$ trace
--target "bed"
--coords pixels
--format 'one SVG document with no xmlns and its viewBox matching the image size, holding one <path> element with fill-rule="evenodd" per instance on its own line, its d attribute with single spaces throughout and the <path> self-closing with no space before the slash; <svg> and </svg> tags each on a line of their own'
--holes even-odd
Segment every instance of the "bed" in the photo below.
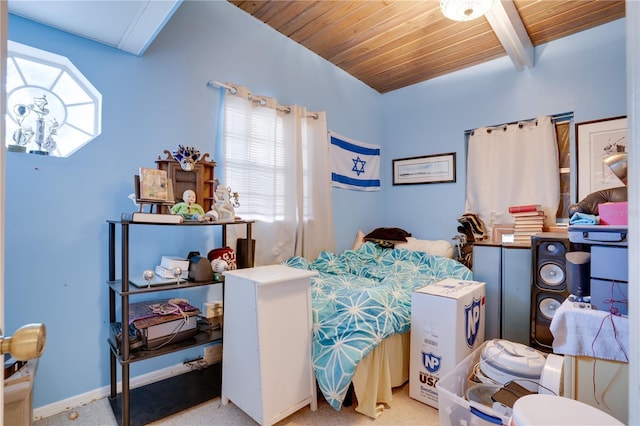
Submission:
<svg viewBox="0 0 640 426">
<path fill-rule="evenodd" d="M 318 275 L 312 278 L 312 303 L 314 330 L 312 343 L 313 363 L 318 386 L 328 403 L 336 410 L 341 409 L 352 382 L 358 404 L 355 410 L 375 419 L 385 405 L 391 403 L 391 389 L 408 381 L 408 357 L 412 291 L 448 277 L 466 280 L 472 279 L 472 272 L 461 263 L 453 259 L 406 248 L 386 248 L 376 243 L 368 241 L 342 253 L 322 252 L 313 262 L 300 257 L 293 257 L 285 262 L 288 266 L 318 271 Z"/>
</svg>

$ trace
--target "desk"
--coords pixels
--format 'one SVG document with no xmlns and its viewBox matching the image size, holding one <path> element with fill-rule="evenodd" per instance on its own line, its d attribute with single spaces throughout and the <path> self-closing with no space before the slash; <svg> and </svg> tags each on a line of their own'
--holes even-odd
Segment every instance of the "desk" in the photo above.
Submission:
<svg viewBox="0 0 640 426">
<path fill-rule="evenodd" d="M 628 424 L 628 318 L 619 316 L 608 316 L 607 312 L 577 307 L 567 299 L 554 315 L 550 328 L 554 336 L 553 347 L 554 353 L 565 355 L 563 376 L 564 382 L 564 396 L 586 403 L 613 416 L 624 423 Z M 614 327 L 617 337 L 613 335 Z"/>
<path fill-rule="evenodd" d="M 33 393 L 33 385 L 38 365 L 38 358 L 28 361 L 20 370 L 4 381 L 4 424 L 17 426 L 28 425 L 32 425 L 33 415 L 32 403 Z"/>
</svg>

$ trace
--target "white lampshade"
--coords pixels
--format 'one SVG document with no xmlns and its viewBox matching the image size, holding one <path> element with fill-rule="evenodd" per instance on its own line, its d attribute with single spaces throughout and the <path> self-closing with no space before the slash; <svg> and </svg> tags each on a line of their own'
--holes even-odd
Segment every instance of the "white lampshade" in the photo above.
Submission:
<svg viewBox="0 0 640 426">
<path fill-rule="evenodd" d="M 440 8 L 445 17 L 458 21 L 468 21 L 480 17 L 490 10 L 496 0 L 440 0 Z"/>
</svg>

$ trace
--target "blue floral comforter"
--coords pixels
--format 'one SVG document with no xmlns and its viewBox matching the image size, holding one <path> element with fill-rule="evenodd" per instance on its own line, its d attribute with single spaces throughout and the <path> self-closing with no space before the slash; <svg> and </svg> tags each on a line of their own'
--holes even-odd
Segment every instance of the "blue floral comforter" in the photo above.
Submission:
<svg viewBox="0 0 640 426">
<path fill-rule="evenodd" d="M 452 259 L 429 255 L 423 252 L 400 249 L 384 249 L 373 243 L 367 241 L 358 250 L 347 250 L 340 254 L 323 251 L 312 263 L 301 257 L 294 257 L 283 263 L 296 268 L 319 271 L 319 275 L 312 278 L 312 301 L 314 329 L 312 350 L 314 369 L 319 387 L 326 399 L 336 410 L 340 409 L 358 364 L 365 356 L 387 337 L 395 333 L 404 333 L 410 329 L 411 304 L 412 291 L 448 277 L 466 280 L 472 280 L 472 272 L 462 264 Z"/>
</svg>

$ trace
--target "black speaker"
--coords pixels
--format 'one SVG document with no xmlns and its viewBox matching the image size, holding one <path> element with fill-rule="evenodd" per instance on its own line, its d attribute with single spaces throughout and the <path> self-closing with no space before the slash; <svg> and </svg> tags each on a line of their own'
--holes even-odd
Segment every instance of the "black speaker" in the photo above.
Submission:
<svg viewBox="0 0 640 426">
<path fill-rule="evenodd" d="M 531 243 L 532 257 L 532 279 L 531 312 L 530 345 L 535 348 L 548 352 L 552 352 L 553 336 L 548 328 L 555 313 L 569 295 L 567 281 L 566 255 L 570 250 L 571 245 L 568 238 L 565 234 L 551 233 L 541 233 L 532 237 Z"/>
</svg>

